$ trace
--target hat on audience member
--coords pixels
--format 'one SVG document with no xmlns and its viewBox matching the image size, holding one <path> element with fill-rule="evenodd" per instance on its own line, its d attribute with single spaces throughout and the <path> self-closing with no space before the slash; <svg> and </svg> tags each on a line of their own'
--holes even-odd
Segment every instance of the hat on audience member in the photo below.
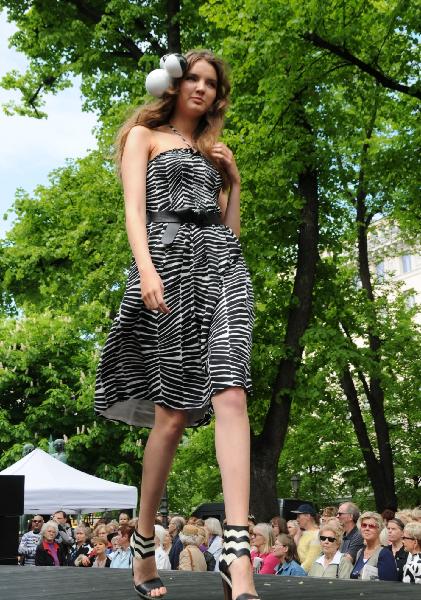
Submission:
<svg viewBox="0 0 421 600">
<path fill-rule="evenodd" d="M 311 514 L 309 515 L 314 516 L 317 514 L 315 508 L 311 505 L 307 503 L 306 503 L 299 505 L 297 509 L 291 511 L 292 513 L 301 514 Z"/>
</svg>

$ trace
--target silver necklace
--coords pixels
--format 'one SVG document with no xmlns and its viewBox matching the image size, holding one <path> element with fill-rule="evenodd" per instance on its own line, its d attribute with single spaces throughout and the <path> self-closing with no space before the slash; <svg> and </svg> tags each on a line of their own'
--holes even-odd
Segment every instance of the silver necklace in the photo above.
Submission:
<svg viewBox="0 0 421 600">
<path fill-rule="evenodd" d="M 195 147 L 191 143 L 187 141 L 183 135 L 172 125 L 170 124 L 168 124 L 168 126 L 173 132 L 175 134 L 181 138 L 186 145 L 194 150 L 195 150 Z"/>
</svg>

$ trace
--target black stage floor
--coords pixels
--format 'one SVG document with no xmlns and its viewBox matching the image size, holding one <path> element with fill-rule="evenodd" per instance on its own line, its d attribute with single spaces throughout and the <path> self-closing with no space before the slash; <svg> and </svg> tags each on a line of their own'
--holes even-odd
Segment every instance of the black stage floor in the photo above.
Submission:
<svg viewBox="0 0 421 600">
<path fill-rule="evenodd" d="M 0 600 L 133 600 L 139 598 L 132 588 L 130 571 L 121 569 L 100 569 L 0 566 Z M 256 585 L 262 600 L 393 600 L 420 599 L 421 586 L 397 583 L 322 579 L 267 576 L 260 575 L 255 577 Z M 215 573 L 195 573 L 165 571 L 160 574 L 169 591 L 165 600 L 223 600 L 222 586 L 219 575 Z"/>
</svg>

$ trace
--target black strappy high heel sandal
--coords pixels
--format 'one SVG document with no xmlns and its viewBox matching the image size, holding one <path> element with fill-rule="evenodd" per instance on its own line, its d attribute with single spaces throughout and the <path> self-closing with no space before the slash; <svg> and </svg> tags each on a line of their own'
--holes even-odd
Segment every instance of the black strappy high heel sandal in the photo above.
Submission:
<svg viewBox="0 0 421 600">
<path fill-rule="evenodd" d="M 250 540 L 248 526 L 234 526 L 226 525 L 224 531 L 223 542 L 223 546 L 219 564 L 219 568 L 223 583 L 224 595 L 224 600 L 233 600 L 232 593 L 232 583 L 231 576 L 229 572 L 229 567 L 234 560 L 246 555 L 250 561 Z M 258 596 L 248 593 L 242 593 L 235 600 L 259 600 Z"/>
<path fill-rule="evenodd" d="M 133 559 L 143 560 L 147 558 L 155 555 L 155 547 L 154 536 L 147 538 L 141 535 L 135 529 L 130 541 L 130 546 Z M 151 596 L 150 592 L 155 589 L 158 589 L 165 586 L 160 578 L 156 577 L 137 585 L 134 584 L 134 589 L 141 598 L 145 600 L 150 600 Z M 164 594 L 155 598 L 164 598 Z M 132 572 L 134 576 L 134 570 L 132 567 Z"/>
</svg>

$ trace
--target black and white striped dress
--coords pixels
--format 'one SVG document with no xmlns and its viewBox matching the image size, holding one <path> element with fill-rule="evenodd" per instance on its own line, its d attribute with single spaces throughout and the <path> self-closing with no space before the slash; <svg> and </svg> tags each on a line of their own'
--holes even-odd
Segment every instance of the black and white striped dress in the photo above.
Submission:
<svg viewBox="0 0 421 600">
<path fill-rule="evenodd" d="M 147 229 L 151 258 L 164 284 L 164 299 L 171 312 L 167 314 L 148 310 L 141 299 L 139 273 L 133 260 L 128 279 L 125 294 L 102 353 L 97 375 L 95 411 L 105 417 L 138 426 L 153 427 L 155 404 L 188 411 L 188 426 L 198 426 L 208 422 L 212 414 L 211 398 L 215 394 L 234 385 L 249 391 L 251 386 L 249 367 L 253 318 L 253 296 L 251 284 L 238 239 L 228 227 L 221 225 L 202 227 L 189 223 L 181 224 L 171 245 L 164 246 L 161 239 L 166 223 L 149 223 Z M 177 148 L 160 153 L 148 163 L 146 186 L 146 205 L 148 211 L 177 211 L 189 209 L 200 212 L 220 212 L 217 202 L 222 183 L 220 174 L 206 158 L 190 148 Z"/>
</svg>

